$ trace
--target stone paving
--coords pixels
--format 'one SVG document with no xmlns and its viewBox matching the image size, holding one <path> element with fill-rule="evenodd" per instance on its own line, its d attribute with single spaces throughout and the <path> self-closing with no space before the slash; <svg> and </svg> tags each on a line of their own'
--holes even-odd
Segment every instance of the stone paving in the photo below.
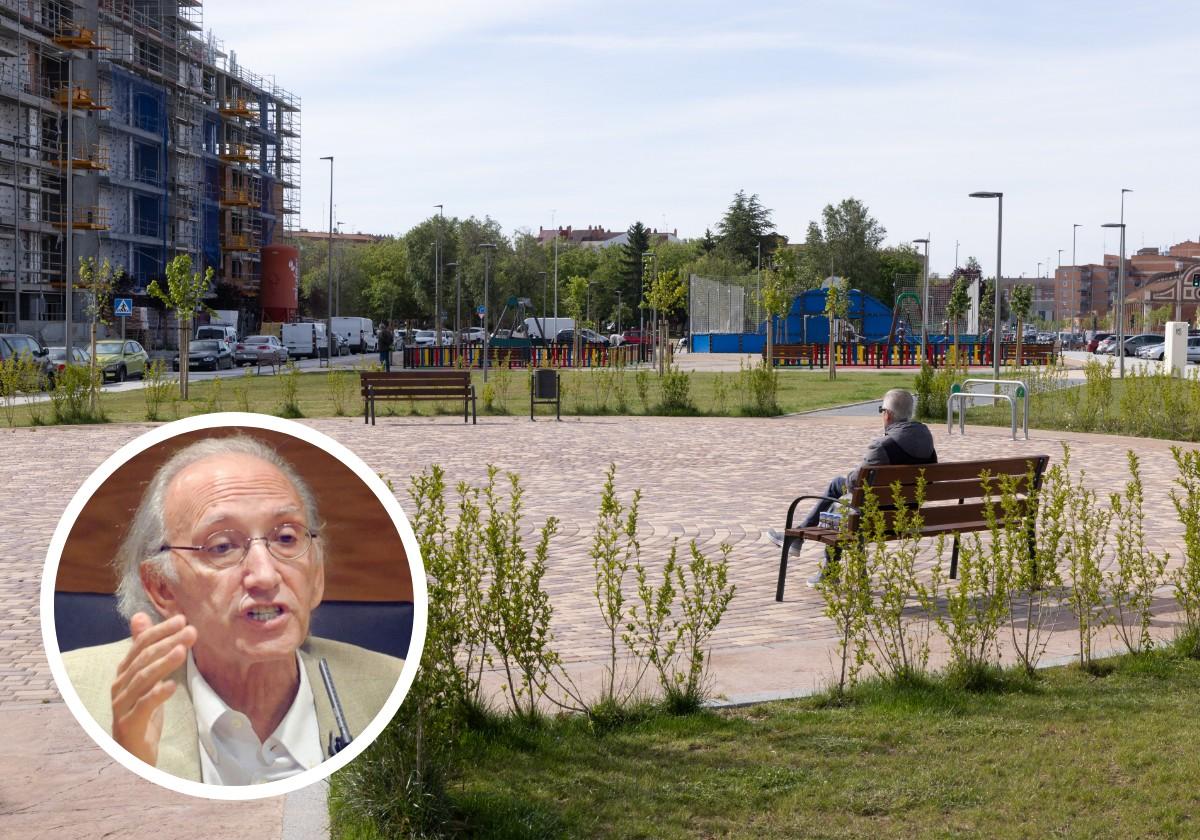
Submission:
<svg viewBox="0 0 1200 840">
<path fill-rule="evenodd" d="M 832 674 L 833 627 L 823 616 L 820 595 L 803 584 L 820 555 L 812 549 L 792 565 L 785 602 L 774 602 L 778 551 L 766 540 L 765 529 L 779 525 L 792 496 L 821 491 L 829 477 L 854 465 L 880 425 L 877 417 L 792 417 L 772 419 L 590 418 L 531 422 L 526 418 L 482 418 L 476 427 L 446 419 L 382 417 L 375 428 L 354 419 L 320 419 L 308 423 L 343 443 L 395 482 L 403 506 L 412 512 L 405 490 L 408 477 L 436 462 L 445 468 L 448 482 L 483 482 L 488 462 L 520 474 L 526 493 L 525 531 L 531 535 L 550 514 L 562 521 L 552 548 L 547 584 L 554 606 L 557 647 L 576 674 L 595 677 L 606 654 L 604 634 L 592 593 L 593 573 L 588 554 L 605 468 L 616 462 L 618 491 L 624 499 L 641 487 L 642 559 L 660 565 L 673 540 L 694 541 L 707 553 L 729 543 L 731 576 L 738 593 L 713 641 L 712 677 L 715 691 L 734 701 L 793 695 L 821 687 Z M 75 814 L 90 818 L 78 835 L 144 836 L 186 814 L 186 827 L 178 836 L 235 837 L 252 825 L 257 836 L 281 837 L 284 810 L 279 801 L 229 804 L 202 802 L 160 791 L 113 764 L 81 734 L 53 686 L 42 647 L 37 606 L 42 565 L 55 524 L 77 487 L 107 456 L 150 426 L 117 425 L 0 431 L 0 485 L 8 489 L 9 503 L 0 514 L 0 735 L 8 748 L 0 759 L 0 836 L 70 836 Z M 1173 568 L 1181 554 L 1181 532 L 1167 494 L 1175 471 L 1167 442 L 1033 431 L 1032 440 L 1012 442 L 1005 429 L 969 427 L 967 436 L 948 436 L 943 426 L 934 430 L 942 461 L 1041 453 L 1060 458 L 1060 441 L 1070 442 L 1074 467 L 1086 469 L 1088 483 L 1106 492 L 1125 481 L 1125 450 L 1132 445 L 1141 455 L 1146 488 L 1148 542 L 1155 548 L 1171 550 Z M 1065 626 L 1051 644 L 1050 656 L 1066 656 L 1074 649 L 1074 635 Z M 1169 588 L 1161 588 L 1160 608 L 1170 611 Z M 1158 633 L 1169 633 L 1169 616 L 1163 615 Z"/>
</svg>

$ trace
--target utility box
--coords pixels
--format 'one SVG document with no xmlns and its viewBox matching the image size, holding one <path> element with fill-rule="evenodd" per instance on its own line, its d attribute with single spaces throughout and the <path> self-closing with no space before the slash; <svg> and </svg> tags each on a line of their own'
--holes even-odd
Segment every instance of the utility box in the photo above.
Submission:
<svg viewBox="0 0 1200 840">
<path fill-rule="evenodd" d="M 1173 321 L 1167 323 L 1165 328 L 1164 369 L 1170 372 L 1172 376 L 1184 376 L 1187 362 L 1188 323 Z"/>
</svg>

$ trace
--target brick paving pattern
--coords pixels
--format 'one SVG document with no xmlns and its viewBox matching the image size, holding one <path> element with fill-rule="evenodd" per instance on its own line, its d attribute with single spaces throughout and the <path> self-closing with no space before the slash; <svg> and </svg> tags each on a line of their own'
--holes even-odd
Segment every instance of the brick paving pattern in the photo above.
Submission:
<svg viewBox="0 0 1200 840">
<path fill-rule="evenodd" d="M 761 698 L 813 690 L 830 676 L 833 634 L 818 594 L 804 585 L 820 554 L 813 547 L 791 564 L 786 601 L 774 602 L 778 551 L 765 538 L 765 528 L 780 525 L 788 503 L 796 495 L 821 492 L 829 478 L 854 466 L 879 427 L 878 418 L 800 416 L 774 419 L 594 418 L 530 421 L 526 418 L 482 418 L 475 427 L 447 419 L 384 417 L 373 428 L 353 418 L 306 421 L 351 448 L 373 469 L 392 479 L 405 510 L 413 511 L 406 492 L 408 477 L 436 462 L 444 467 L 450 487 L 459 480 L 483 483 L 488 462 L 520 474 L 526 493 L 526 531 L 530 536 L 551 514 L 561 520 L 560 534 L 553 540 L 547 584 L 554 605 L 557 648 L 579 674 L 595 673 L 607 649 L 593 594 L 593 572 L 588 554 L 605 468 L 614 461 L 621 498 L 642 487 L 642 558 L 650 566 L 660 566 L 673 540 L 695 540 L 706 553 L 727 542 L 737 595 L 713 641 L 712 675 L 716 691 L 733 699 Z M 106 457 L 150 426 L 114 425 L 1 431 L 0 485 L 9 491 L 0 529 L 0 735 L 25 747 L 0 759 L 0 835 L 19 818 L 23 836 L 62 836 L 50 814 L 67 808 L 33 792 L 66 789 L 74 765 L 87 755 L 88 778 L 98 791 L 137 792 L 139 803 L 154 802 L 139 818 L 153 826 L 154 814 L 190 805 L 129 775 L 87 746 L 54 687 L 42 648 L 38 604 L 41 570 L 54 527 L 76 489 Z M 1125 450 L 1131 446 L 1141 455 L 1146 494 L 1148 542 L 1157 550 L 1169 549 L 1176 567 L 1182 552 L 1181 531 L 1168 495 L 1175 472 L 1167 442 L 1066 433 L 1032 432 L 1033 440 L 1012 442 L 1004 429 L 969 428 L 967 437 L 948 436 L 943 426 L 934 430 L 942 461 L 1041 453 L 1061 457 L 1060 441 L 1070 442 L 1074 467 L 1086 469 L 1088 483 L 1106 495 L 1126 480 Z M 211 838 L 237 835 L 229 814 L 252 813 L 270 823 L 270 806 L 259 803 L 212 809 Z M 1051 645 L 1050 655 L 1065 656 L 1075 648 L 1069 624 Z M 1169 587 L 1161 588 L 1160 608 L 1170 612 Z M 103 811 L 118 821 L 122 807 Z M 1158 634 L 1170 633 L 1165 616 Z M 197 816 L 208 807 L 196 802 Z"/>
</svg>

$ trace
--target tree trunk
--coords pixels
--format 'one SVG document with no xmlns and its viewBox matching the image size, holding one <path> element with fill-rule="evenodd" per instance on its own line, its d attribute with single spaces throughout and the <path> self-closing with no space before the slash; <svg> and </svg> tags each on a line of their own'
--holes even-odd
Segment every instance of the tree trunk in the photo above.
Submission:
<svg viewBox="0 0 1200 840">
<path fill-rule="evenodd" d="M 773 367 L 773 314 L 769 312 L 766 327 L 766 368 L 770 371 Z"/>
<path fill-rule="evenodd" d="M 183 401 L 188 401 L 188 386 L 190 331 L 190 319 L 180 319 L 179 320 L 179 345 L 180 397 Z"/>
<path fill-rule="evenodd" d="M 829 345 L 828 360 L 829 380 L 833 382 L 836 378 L 836 366 L 835 351 L 836 347 L 835 336 L 835 319 L 829 318 Z"/>
<path fill-rule="evenodd" d="M 1023 332 L 1022 319 L 1018 316 L 1016 323 L 1015 344 L 1015 363 L 1018 370 L 1021 366 L 1022 360 L 1022 342 Z"/>
<path fill-rule="evenodd" d="M 97 329 L 96 320 L 93 316 L 90 326 L 90 350 L 89 379 L 89 403 L 91 412 L 96 415 L 98 407 L 98 398 L 99 382 L 97 377 L 96 358 L 96 335 Z M 65 361 L 68 368 L 71 362 L 69 356 Z M 63 368 L 65 373 L 67 368 Z M 122 353 L 124 348 L 122 344 Z"/>
</svg>

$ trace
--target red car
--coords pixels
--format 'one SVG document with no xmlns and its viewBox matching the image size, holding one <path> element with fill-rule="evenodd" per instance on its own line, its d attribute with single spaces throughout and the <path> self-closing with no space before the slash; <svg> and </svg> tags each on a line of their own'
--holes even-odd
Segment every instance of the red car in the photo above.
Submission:
<svg viewBox="0 0 1200 840">
<path fill-rule="evenodd" d="M 1097 332 L 1089 342 L 1086 347 L 1087 352 L 1091 353 L 1095 353 L 1100 342 L 1114 335 L 1113 333 L 1101 332 Z"/>
<path fill-rule="evenodd" d="M 640 344 L 644 343 L 641 329 L 626 329 L 623 334 L 623 344 Z"/>
</svg>

